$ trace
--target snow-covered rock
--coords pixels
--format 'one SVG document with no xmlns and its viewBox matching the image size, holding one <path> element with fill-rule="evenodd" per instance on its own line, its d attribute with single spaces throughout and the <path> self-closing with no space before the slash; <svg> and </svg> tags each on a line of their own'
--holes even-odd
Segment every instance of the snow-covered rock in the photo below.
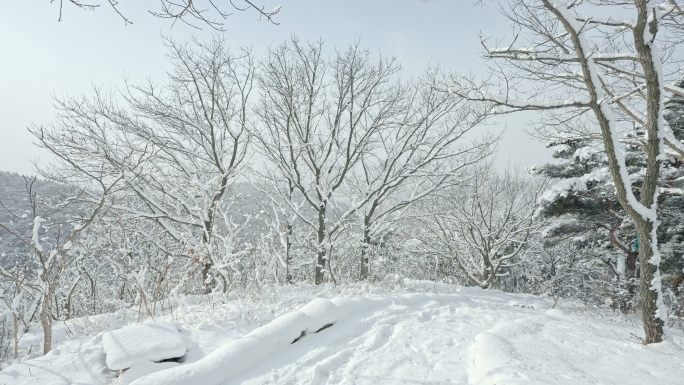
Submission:
<svg viewBox="0 0 684 385">
<path fill-rule="evenodd" d="M 133 326 L 107 332 L 102 337 L 103 348 L 106 355 L 106 362 L 108 367 L 113 370 L 120 370 L 132 367 L 136 363 L 144 361 L 159 361 L 182 357 L 188 349 L 188 342 L 179 331 L 179 325 L 169 322 L 153 322 L 142 325 Z"/>
</svg>

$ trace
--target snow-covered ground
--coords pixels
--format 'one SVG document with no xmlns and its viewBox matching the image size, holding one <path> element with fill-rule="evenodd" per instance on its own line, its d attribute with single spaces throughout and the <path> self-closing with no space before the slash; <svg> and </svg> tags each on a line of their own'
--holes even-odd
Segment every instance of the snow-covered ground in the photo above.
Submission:
<svg viewBox="0 0 684 385">
<path fill-rule="evenodd" d="M 644 347 L 636 337 L 642 333 L 638 323 L 607 313 L 561 303 L 560 308 L 552 309 L 552 301 L 539 297 L 420 282 L 387 281 L 377 285 L 330 286 L 316 287 L 306 285 L 265 289 L 258 301 L 242 298 L 187 298 L 169 314 L 146 326 L 154 334 L 161 328 L 172 333 L 168 340 L 150 337 L 149 344 L 137 343 L 145 339 L 145 327 L 127 327 L 107 334 L 109 328 L 119 328 L 112 315 L 102 316 L 100 331 L 89 337 L 76 338 L 59 331 L 63 328 L 74 328 L 79 321 L 57 327 L 61 342 L 46 356 L 17 362 L 0 373 L 0 385 L 57 384 L 190 384 L 194 385 L 225 384 L 623 384 L 681 384 L 684 377 L 684 332 L 672 327 L 668 342 Z M 130 362 L 119 356 L 116 364 L 135 362 L 130 370 L 122 372 L 107 368 L 103 339 L 111 345 L 112 337 L 135 356 Z M 147 360 L 158 356 L 153 347 L 165 344 L 178 351 L 168 352 L 169 358 L 188 350 L 179 361 L 155 363 Z M 174 336 L 179 323 L 182 340 Z M 153 354 L 140 351 L 147 345 Z M 173 321 L 177 324 L 157 323 L 162 320 Z"/>
</svg>

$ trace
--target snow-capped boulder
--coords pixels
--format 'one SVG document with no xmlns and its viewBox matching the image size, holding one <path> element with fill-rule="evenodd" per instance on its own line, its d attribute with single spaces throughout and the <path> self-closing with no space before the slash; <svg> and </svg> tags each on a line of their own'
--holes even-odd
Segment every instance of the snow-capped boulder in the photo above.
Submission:
<svg viewBox="0 0 684 385">
<path fill-rule="evenodd" d="M 150 361 L 155 362 L 182 357 L 186 353 L 188 346 L 186 339 L 179 331 L 179 325 L 169 322 L 154 322 L 106 332 L 102 337 L 103 347 L 106 357 L 107 366 L 113 370 L 121 370 L 126 369 L 141 361 Z"/>
</svg>

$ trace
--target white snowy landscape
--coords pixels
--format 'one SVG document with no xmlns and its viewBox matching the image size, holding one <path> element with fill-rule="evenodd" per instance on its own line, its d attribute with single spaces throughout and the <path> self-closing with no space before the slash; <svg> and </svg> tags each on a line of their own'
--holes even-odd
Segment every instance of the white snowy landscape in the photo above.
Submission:
<svg viewBox="0 0 684 385">
<path fill-rule="evenodd" d="M 3 2 L 0 11 L 0 385 L 456 384 L 479 385 L 539 384 L 684 385 L 684 0 L 377 0 L 299 1 L 280 4 L 273 0 L 52 0 Z"/>
<path fill-rule="evenodd" d="M 406 281 L 389 277 L 381 283 L 318 287 L 307 285 L 274 288 L 261 293 L 260 300 L 186 297 L 171 309 L 167 315 L 142 323 L 126 322 L 126 312 L 71 320 L 55 326 L 59 342 L 47 356 L 17 362 L 0 373 L 0 384 L 75 384 L 177 384 L 516 384 L 680 384 L 684 371 L 682 329 L 675 329 L 665 342 L 655 345 L 643 345 L 636 335 L 640 333 L 637 320 L 570 303 L 553 308 L 553 300 L 547 297 L 513 294 L 427 282 Z M 22 349 L 38 349 L 39 333 L 36 329 L 21 340 Z"/>
</svg>

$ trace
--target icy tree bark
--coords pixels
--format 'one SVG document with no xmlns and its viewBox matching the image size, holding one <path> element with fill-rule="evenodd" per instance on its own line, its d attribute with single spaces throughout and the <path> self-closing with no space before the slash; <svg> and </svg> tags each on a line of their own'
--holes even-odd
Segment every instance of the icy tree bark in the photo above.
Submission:
<svg viewBox="0 0 684 385">
<path fill-rule="evenodd" d="M 640 246 L 639 258 L 641 267 L 641 279 L 640 296 L 643 322 L 646 336 L 646 342 L 658 342 L 662 340 L 664 322 L 664 314 L 658 314 L 658 305 L 662 298 L 659 267 L 660 258 L 658 249 L 656 233 L 658 223 L 655 218 L 656 210 L 655 202 L 657 185 L 660 172 L 660 154 L 664 154 L 663 147 L 663 138 L 664 126 L 663 111 L 662 80 L 659 73 L 660 59 L 654 54 L 653 45 L 659 24 L 654 2 L 643 0 L 635 0 L 638 16 L 633 32 L 634 38 L 634 45 L 639 56 L 646 82 L 647 97 L 647 116 L 645 127 L 647 134 L 645 150 L 647 157 L 647 166 L 641 190 L 641 203 L 646 207 L 652 207 L 654 217 L 651 221 L 634 218 L 639 238 L 643 242 Z M 653 18 L 649 21 L 652 12 Z"/>
<path fill-rule="evenodd" d="M 50 305 L 43 303 L 41 308 L 40 317 L 41 325 L 44 333 L 43 350 L 44 355 L 48 353 L 51 349 L 52 341 L 52 330 L 51 313 L 49 309 Z M 45 301 L 45 298 L 42 300 Z"/>
</svg>

